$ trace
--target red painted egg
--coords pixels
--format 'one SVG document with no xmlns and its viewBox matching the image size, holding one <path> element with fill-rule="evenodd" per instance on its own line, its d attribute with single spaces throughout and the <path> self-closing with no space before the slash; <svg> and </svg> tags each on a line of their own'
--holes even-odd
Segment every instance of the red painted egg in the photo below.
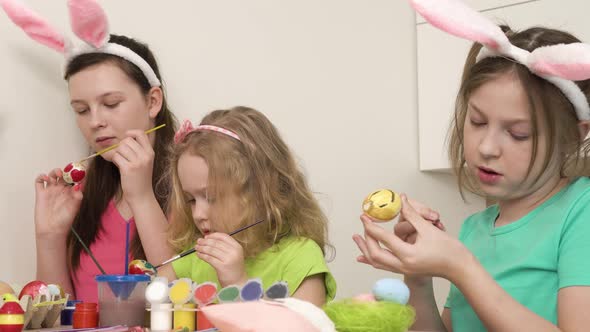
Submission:
<svg viewBox="0 0 590 332">
<path fill-rule="evenodd" d="M 134 260 L 129 263 L 128 268 L 129 274 L 138 274 L 155 275 L 156 271 L 154 266 L 148 262 L 144 260 Z"/>
<path fill-rule="evenodd" d="M 84 165 L 80 163 L 69 163 L 63 170 L 63 178 L 66 183 L 71 184 L 76 184 L 82 181 L 86 174 L 86 169 Z"/>
<path fill-rule="evenodd" d="M 0 332 L 19 332 L 23 330 L 24 326 L 24 312 L 22 308 L 19 303 L 15 302 L 6 302 L 0 309 Z"/>
<path fill-rule="evenodd" d="M 47 286 L 44 282 L 36 280 L 37 281 L 32 281 L 26 284 L 21 291 L 18 296 L 19 300 L 25 295 L 28 295 L 34 298 L 39 294 L 49 295 L 49 290 Z"/>
</svg>

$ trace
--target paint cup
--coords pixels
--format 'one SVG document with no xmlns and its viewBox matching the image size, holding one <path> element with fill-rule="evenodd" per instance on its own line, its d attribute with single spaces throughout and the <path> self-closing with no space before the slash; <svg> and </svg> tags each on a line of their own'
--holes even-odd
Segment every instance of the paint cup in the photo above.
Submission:
<svg viewBox="0 0 590 332">
<path fill-rule="evenodd" d="M 199 331 L 213 328 L 215 327 L 207 318 L 205 314 L 204 315 L 202 311 L 197 311 L 196 314 L 196 321 L 197 331 Z"/>
<path fill-rule="evenodd" d="M 144 326 L 146 306 L 145 293 L 150 277 L 146 275 L 97 275 L 96 279 L 98 286 L 98 294 L 100 313 L 100 326 L 114 326 L 118 325 L 135 326 Z"/>
<path fill-rule="evenodd" d="M 76 300 L 68 300 L 66 304 L 61 313 L 61 315 L 60 322 L 62 326 L 68 326 L 73 325 L 73 314 L 75 310 L 75 307 L 76 303 L 80 303 L 82 301 Z"/>
<path fill-rule="evenodd" d="M 172 303 L 161 303 L 157 304 L 151 304 L 150 323 L 150 331 L 157 332 L 167 332 L 172 330 L 172 318 L 173 320 Z"/>
<path fill-rule="evenodd" d="M 173 329 L 176 330 L 185 328 L 189 331 L 195 331 L 195 321 L 196 317 L 194 309 L 196 304 L 192 303 L 186 303 L 175 308 L 173 322 Z M 183 310 L 187 308 L 189 310 Z"/>
<path fill-rule="evenodd" d="M 97 303 L 92 303 L 80 302 L 75 305 L 75 310 L 73 316 L 72 325 L 73 329 L 88 328 L 93 328 L 97 327 L 98 323 L 98 318 Z"/>
</svg>

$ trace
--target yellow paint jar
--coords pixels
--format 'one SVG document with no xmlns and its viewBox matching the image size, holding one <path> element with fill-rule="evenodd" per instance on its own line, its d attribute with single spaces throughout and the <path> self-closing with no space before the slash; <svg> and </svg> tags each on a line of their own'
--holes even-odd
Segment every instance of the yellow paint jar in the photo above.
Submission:
<svg viewBox="0 0 590 332">
<path fill-rule="evenodd" d="M 178 329 L 186 328 L 190 331 L 195 331 L 195 313 L 194 309 L 196 304 L 191 303 L 187 303 L 182 305 L 177 305 L 175 306 L 173 322 L 173 329 L 177 330 Z"/>
</svg>

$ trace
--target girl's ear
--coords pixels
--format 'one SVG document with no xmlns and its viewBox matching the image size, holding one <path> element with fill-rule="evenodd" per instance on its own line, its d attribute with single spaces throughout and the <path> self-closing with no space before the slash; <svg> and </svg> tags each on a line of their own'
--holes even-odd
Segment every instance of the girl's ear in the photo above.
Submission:
<svg viewBox="0 0 590 332">
<path fill-rule="evenodd" d="M 150 118 L 155 119 L 156 117 L 162 109 L 163 101 L 163 90 L 159 87 L 152 87 L 147 95 L 147 100 L 148 110 Z"/>
<path fill-rule="evenodd" d="M 587 137 L 590 131 L 590 120 L 582 120 L 578 122 L 578 127 L 580 134 L 581 139 L 583 140 L 589 138 Z"/>
</svg>

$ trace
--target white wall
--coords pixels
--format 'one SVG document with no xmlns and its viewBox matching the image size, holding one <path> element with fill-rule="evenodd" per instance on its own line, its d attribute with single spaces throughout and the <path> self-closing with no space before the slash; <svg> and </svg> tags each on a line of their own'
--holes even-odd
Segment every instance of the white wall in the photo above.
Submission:
<svg viewBox="0 0 590 332">
<path fill-rule="evenodd" d="M 330 237 L 337 250 L 336 259 L 329 264 L 339 283 L 339 298 L 369 291 L 376 278 L 389 275 L 354 262 L 359 251 L 350 238 L 362 229 L 359 219 L 361 201 L 366 194 L 379 187 L 388 187 L 408 194 L 440 210 L 450 233 L 456 234 L 463 218 L 484 205 L 481 199 L 471 199 L 472 205 L 463 204 L 451 175 L 422 173 L 418 169 L 418 136 L 417 132 L 415 28 L 414 15 L 405 1 L 302 0 L 295 1 L 250 0 L 182 1 L 102 0 L 110 20 L 112 32 L 131 35 L 149 42 L 158 57 L 171 104 L 179 118 L 199 119 L 209 110 L 242 104 L 257 108 L 269 116 L 298 155 L 321 202 L 331 220 Z M 37 174 L 86 155 L 87 150 L 69 109 L 66 85 L 60 77 L 62 61 L 58 54 L 30 40 L 0 13 L 0 72 L 4 78 L 0 83 L 0 173 L 2 177 L 0 206 L 0 279 L 21 285 L 34 278 L 35 260 L 33 216 L 34 194 L 33 180 Z M 26 0 L 29 5 L 70 35 L 67 11 L 64 1 Z M 437 281 L 437 298 L 442 301 L 448 289 L 448 283 Z"/>
</svg>

